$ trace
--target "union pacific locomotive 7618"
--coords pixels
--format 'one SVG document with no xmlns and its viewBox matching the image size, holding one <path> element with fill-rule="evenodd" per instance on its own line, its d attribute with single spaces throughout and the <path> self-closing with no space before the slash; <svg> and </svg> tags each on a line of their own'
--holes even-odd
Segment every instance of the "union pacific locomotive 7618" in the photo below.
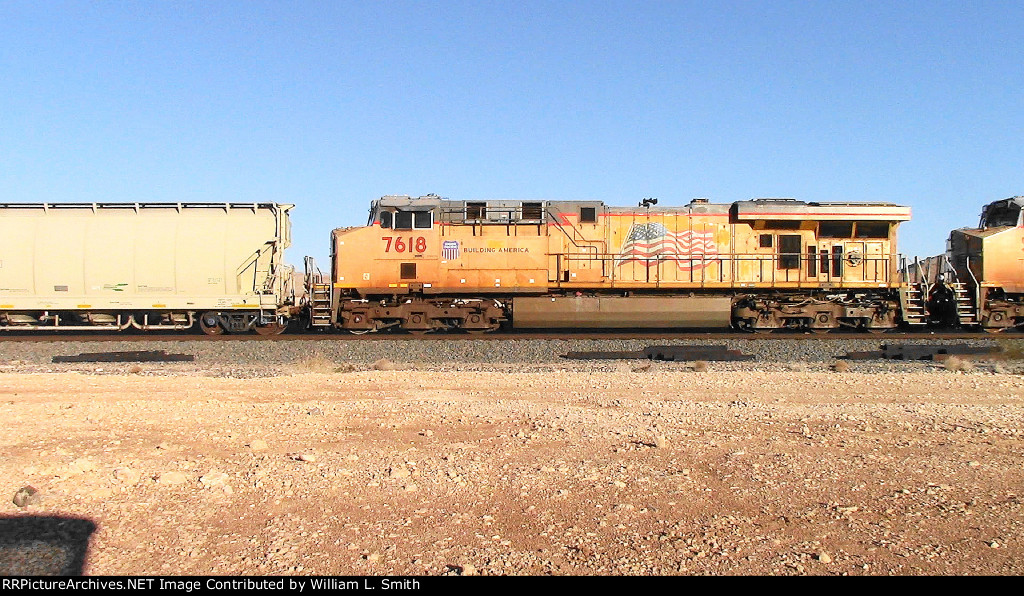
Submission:
<svg viewBox="0 0 1024 596">
<path fill-rule="evenodd" d="M 368 226 L 333 231 L 331 279 L 311 283 L 311 325 L 363 332 L 397 329 L 414 332 L 457 329 L 472 332 L 492 331 L 506 324 L 514 328 L 737 328 L 751 330 L 786 328 L 824 330 L 846 327 L 880 330 L 922 321 L 924 307 L 913 313 L 914 295 L 903 290 L 895 241 L 899 224 L 910 219 L 910 208 L 888 203 L 818 203 L 784 199 L 760 199 L 716 205 L 700 198 L 680 207 L 661 207 L 648 198 L 635 207 L 612 207 L 598 201 L 460 201 L 431 196 L 386 196 L 372 203 Z"/>
</svg>

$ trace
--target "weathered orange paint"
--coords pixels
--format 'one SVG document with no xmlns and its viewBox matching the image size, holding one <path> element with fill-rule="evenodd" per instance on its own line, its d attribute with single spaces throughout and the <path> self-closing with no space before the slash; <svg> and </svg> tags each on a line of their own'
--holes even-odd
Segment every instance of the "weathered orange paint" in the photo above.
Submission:
<svg viewBox="0 0 1024 596">
<path fill-rule="evenodd" d="M 678 207 L 644 210 L 603 206 L 594 223 L 582 223 L 579 212 L 547 211 L 544 221 L 520 222 L 439 221 L 436 212 L 431 229 L 391 230 L 378 225 L 334 230 L 332 237 L 335 253 L 333 277 L 334 287 L 364 295 L 417 293 L 432 294 L 542 294 L 557 290 L 666 290 L 681 291 L 703 289 L 744 291 L 749 288 L 787 288 L 890 287 L 897 284 L 896 227 L 910 217 L 907 208 L 894 208 L 888 213 L 846 203 L 835 206 L 836 220 L 857 221 L 858 214 L 876 223 L 880 217 L 891 217 L 888 238 L 818 238 L 816 221 L 803 222 L 798 230 L 760 229 L 765 223 L 749 216 L 739 222 L 729 216 L 728 205 L 708 205 L 717 212 L 699 213 Z M 695 242 L 704 247 L 651 259 L 631 259 L 625 254 L 630 234 L 654 223 L 680 238 L 680 243 Z M 795 235 L 800 239 L 799 267 L 782 269 L 779 258 L 780 236 Z M 832 247 L 842 248 L 842 272 L 832 271 Z M 388 238 L 404 238 L 405 251 L 388 250 Z M 407 251 L 409 239 L 424 238 L 424 251 Z M 828 218 L 828 204 L 815 205 L 815 220 Z M 415 266 L 415 278 L 402 278 L 402 264 Z M 829 251 L 828 271 L 822 273 L 821 250 Z M 760 236 L 772 235 L 771 247 L 760 247 Z M 808 249 L 814 248 L 814 273 L 809 272 Z M 447 258 L 443 252 L 445 241 L 452 247 Z"/>
</svg>

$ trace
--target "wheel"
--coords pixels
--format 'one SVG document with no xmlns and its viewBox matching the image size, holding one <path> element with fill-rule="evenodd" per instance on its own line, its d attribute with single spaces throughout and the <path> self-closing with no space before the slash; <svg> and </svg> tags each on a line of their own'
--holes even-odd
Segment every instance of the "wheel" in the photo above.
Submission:
<svg viewBox="0 0 1024 596">
<path fill-rule="evenodd" d="M 207 335 L 215 336 L 224 334 L 225 330 L 220 323 L 220 318 L 217 314 L 210 312 L 202 314 L 199 320 L 199 324 L 202 331 Z"/>
<path fill-rule="evenodd" d="M 747 318 L 738 318 L 733 320 L 732 324 L 735 329 L 739 331 L 750 333 L 754 333 L 756 330 L 754 326 L 754 320 Z"/>
<path fill-rule="evenodd" d="M 836 323 L 833 317 L 828 313 L 819 313 L 814 316 L 811 323 L 809 322 L 809 328 L 812 333 L 817 334 L 822 334 L 827 333 L 836 328 Z M 815 324 L 820 326 L 814 327 L 810 326 Z"/>
<path fill-rule="evenodd" d="M 267 336 L 278 335 L 284 332 L 287 326 L 279 323 L 275 323 L 264 326 L 255 328 L 256 333 L 260 335 Z"/>
</svg>

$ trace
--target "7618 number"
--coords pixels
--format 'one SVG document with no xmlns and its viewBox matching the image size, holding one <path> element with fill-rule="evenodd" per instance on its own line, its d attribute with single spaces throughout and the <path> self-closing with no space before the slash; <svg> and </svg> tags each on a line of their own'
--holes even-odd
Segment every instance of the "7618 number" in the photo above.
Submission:
<svg viewBox="0 0 1024 596">
<path fill-rule="evenodd" d="M 413 252 L 422 253 L 426 251 L 426 241 L 425 237 L 410 237 L 406 238 L 400 237 L 381 237 L 386 243 L 385 252 Z"/>
</svg>

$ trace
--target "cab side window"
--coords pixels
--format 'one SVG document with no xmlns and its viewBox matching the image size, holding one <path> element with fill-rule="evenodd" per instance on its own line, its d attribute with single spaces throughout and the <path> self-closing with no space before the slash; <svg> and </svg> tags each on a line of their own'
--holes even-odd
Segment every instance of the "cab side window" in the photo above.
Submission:
<svg viewBox="0 0 1024 596">
<path fill-rule="evenodd" d="M 394 229 L 402 230 L 415 229 L 432 229 L 432 211 L 404 211 L 400 210 L 394 213 L 393 225 Z M 390 217 L 388 226 L 384 226 L 384 219 L 382 214 L 382 227 L 390 227 Z"/>
<path fill-rule="evenodd" d="M 856 222 L 856 229 L 855 238 L 862 239 L 887 239 L 889 236 L 889 222 Z"/>
<path fill-rule="evenodd" d="M 853 237 L 853 222 L 843 221 L 824 221 L 819 223 L 819 232 L 818 236 L 821 238 L 827 238 L 845 239 Z"/>
<path fill-rule="evenodd" d="M 398 211 L 395 213 L 394 226 L 395 229 L 413 229 L 413 212 L 409 211 Z"/>
</svg>

